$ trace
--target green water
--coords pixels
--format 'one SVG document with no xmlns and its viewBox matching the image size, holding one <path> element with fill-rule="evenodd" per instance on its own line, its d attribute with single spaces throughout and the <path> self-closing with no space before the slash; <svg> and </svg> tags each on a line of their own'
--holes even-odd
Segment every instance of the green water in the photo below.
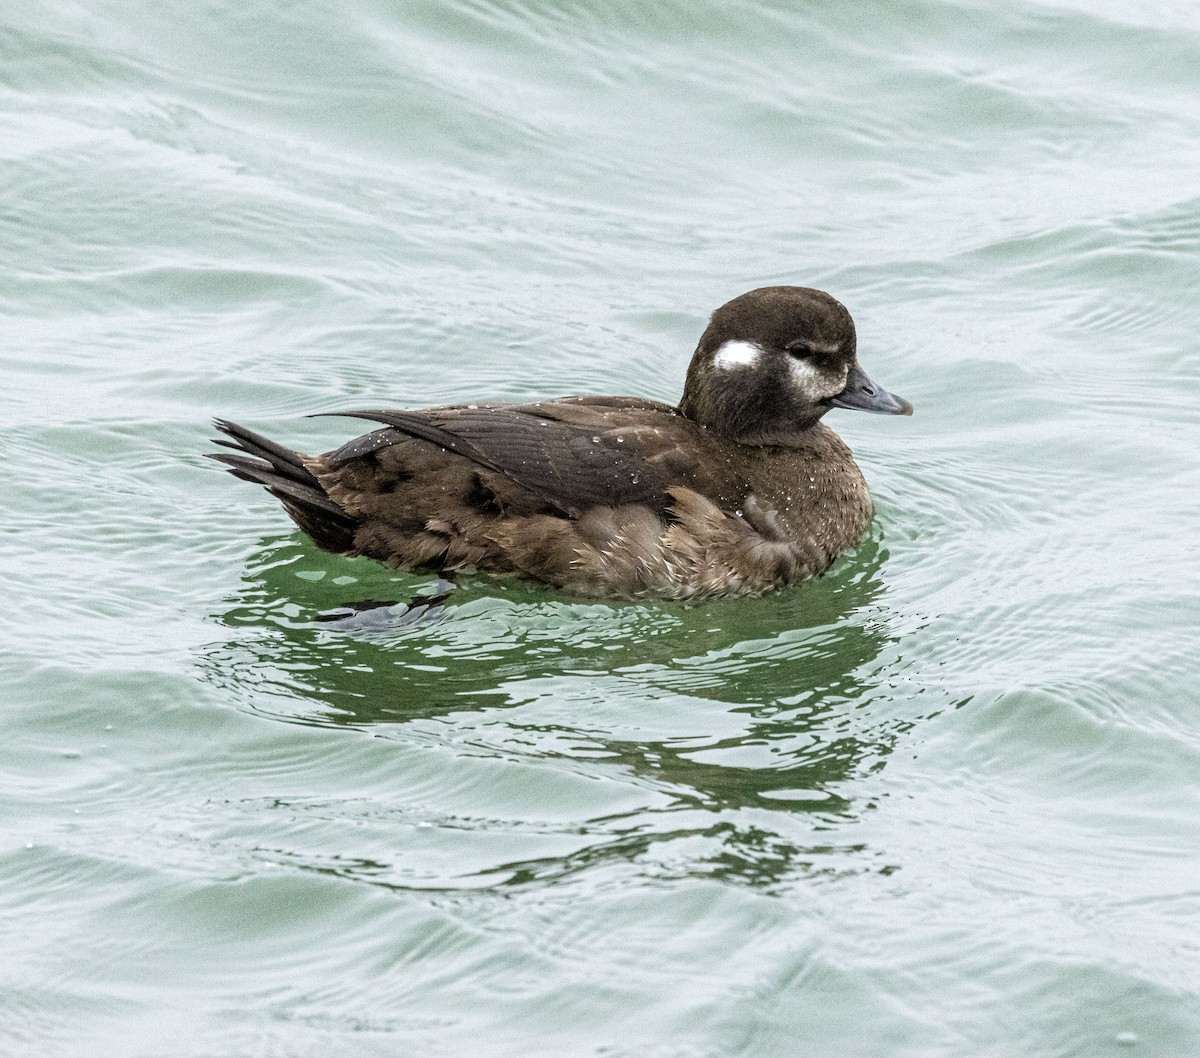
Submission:
<svg viewBox="0 0 1200 1058">
<path fill-rule="evenodd" d="M 1200 1054 L 1200 543 L 1200 12 L 1191 2 L 901 0 L 888 4 L 522 0 L 176 3 L 45 0 L 0 13 L 0 584 L 0 1054 L 39 1056 L 593 1056 L 597 1058 L 1167 1056 Z M 580 603 L 531 586 L 470 581 L 427 623 L 333 627 L 313 617 L 353 599 L 406 598 L 430 581 L 319 553 L 294 531 L 274 500 L 201 458 L 218 414 L 313 452 L 346 440 L 354 424 L 304 416 L 329 409 L 612 392 L 674 400 L 708 311 L 766 282 L 827 288 L 854 312 L 865 369 L 918 407 L 912 420 L 831 414 L 870 480 L 880 512 L 867 542 L 819 582 L 774 597 L 697 606 Z"/>
</svg>

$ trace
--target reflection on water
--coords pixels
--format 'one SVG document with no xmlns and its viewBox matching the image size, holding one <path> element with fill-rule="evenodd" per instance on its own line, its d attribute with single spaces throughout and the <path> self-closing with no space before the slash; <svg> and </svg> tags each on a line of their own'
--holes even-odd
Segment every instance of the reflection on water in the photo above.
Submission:
<svg viewBox="0 0 1200 1058">
<path fill-rule="evenodd" d="M 886 630 L 882 568 L 887 556 L 877 532 L 817 582 L 761 600 L 726 600 L 689 608 L 680 604 L 576 602 L 522 582 L 472 578 L 416 622 L 401 610 L 374 610 L 332 625 L 315 620 L 320 613 L 360 599 L 409 599 L 438 591 L 434 581 L 321 554 L 294 539 L 266 540 L 220 620 L 232 635 L 203 654 L 201 671 L 250 711 L 291 722 L 363 730 L 395 742 L 450 749 L 445 783 L 471 783 L 476 760 L 518 761 L 533 768 L 521 796 L 534 802 L 552 794 L 542 784 L 551 773 L 591 776 L 620 786 L 634 801 L 616 811 L 582 797 L 555 830 L 578 836 L 552 854 L 513 858 L 502 841 L 475 865 L 470 885 L 545 882 L 618 861 L 636 862 L 648 875 L 703 874 L 771 886 L 797 871 L 862 869 L 863 863 L 829 865 L 864 852 L 859 845 L 832 843 L 820 833 L 851 822 L 871 804 L 849 790 L 856 779 L 882 767 L 898 734 L 912 726 L 887 683 L 896 673 L 881 657 L 893 641 Z M 447 808 L 438 819 L 443 832 L 522 827 L 519 807 L 508 820 L 468 818 Z M 387 866 L 363 856 L 368 869 L 322 861 L 321 868 L 389 885 Z M 485 793 L 474 810 L 492 811 Z M 280 850 L 293 865 L 305 857 Z"/>
</svg>

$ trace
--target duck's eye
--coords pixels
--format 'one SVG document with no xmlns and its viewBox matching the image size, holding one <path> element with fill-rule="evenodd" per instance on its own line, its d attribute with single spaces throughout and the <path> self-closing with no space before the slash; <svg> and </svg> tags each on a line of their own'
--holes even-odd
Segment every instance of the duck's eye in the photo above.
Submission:
<svg viewBox="0 0 1200 1058">
<path fill-rule="evenodd" d="M 785 348 L 788 354 L 795 359 L 804 360 L 812 357 L 813 351 L 806 341 L 798 340 L 789 343 Z"/>
</svg>

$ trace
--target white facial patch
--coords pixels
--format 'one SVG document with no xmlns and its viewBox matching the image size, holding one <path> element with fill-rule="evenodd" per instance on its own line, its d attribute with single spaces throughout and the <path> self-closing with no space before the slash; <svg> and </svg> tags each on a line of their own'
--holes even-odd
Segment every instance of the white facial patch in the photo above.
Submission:
<svg viewBox="0 0 1200 1058">
<path fill-rule="evenodd" d="M 743 340 L 728 340 L 719 347 L 713 359 L 713 367 L 723 370 L 730 370 L 754 367 L 762 354 L 762 348 L 755 343 Z"/>
<path fill-rule="evenodd" d="M 831 390 L 831 379 L 829 374 L 821 371 L 809 360 L 793 359 L 789 361 L 789 375 L 793 387 L 809 401 L 815 403 L 831 395 L 836 389 Z"/>
</svg>

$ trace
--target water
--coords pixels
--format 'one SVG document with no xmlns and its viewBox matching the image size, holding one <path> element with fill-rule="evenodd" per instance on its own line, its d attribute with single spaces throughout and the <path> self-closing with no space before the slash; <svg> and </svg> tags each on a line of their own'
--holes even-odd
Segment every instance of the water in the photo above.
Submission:
<svg viewBox="0 0 1200 1058">
<path fill-rule="evenodd" d="M 853 1056 L 1195 1055 L 1200 1034 L 1200 743 L 1196 723 L 1199 489 L 1200 17 L 1191 3 L 1025 2 L 574 4 L 561 0 L 204 4 L 48 0 L 0 15 L 0 455 L 3 459 L 0 1051 L 17 1055 L 336 1055 Z M 587 604 L 529 586 L 474 581 L 424 624 L 330 627 L 314 615 L 359 598 L 404 598 L 430 581 L 315 552 L 270 498 L 201 459 L 217 413 L 312 451 L 346 440 L 354 425 L 305 415 L 336 408 L 623 391 L 673 401 L 707 312 L 744 289 L 778 281 L 828 288 L 855 313 L 866 370 L 918 407 L 911 421 L 834 414 L 873 487 L 880 512 L 868 541 L 819 582 L 775 597 L 698 606 Z"/>
</svg>

